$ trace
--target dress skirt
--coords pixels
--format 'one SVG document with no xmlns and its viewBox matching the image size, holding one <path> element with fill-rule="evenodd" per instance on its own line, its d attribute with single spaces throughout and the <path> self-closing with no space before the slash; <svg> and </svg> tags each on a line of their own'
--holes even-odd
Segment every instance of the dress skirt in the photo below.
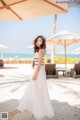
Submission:
<svg viewBox="0 0 80 120">
<path fill-rule="evenodd" d="M 19 101 L 19 106 L 17 107 L 20 111 L 27 110 L 33 113 L 35 118 L 38 119 L 40 119 L 46 116 L 50 118 L 52 118 L 54 115 L 54 113 L 50 99 L 48 91 L 47 81 L 46 80 L 45 65 L 41 65 L 40 69 L 38 73 L 37 78 L 36 80 L 30 80 L 30 82 L 24 94 L 20 100 Z M 37 65 L 35 65 L 33 74 L 34 74 L 36 69 Z"/>
</svg>

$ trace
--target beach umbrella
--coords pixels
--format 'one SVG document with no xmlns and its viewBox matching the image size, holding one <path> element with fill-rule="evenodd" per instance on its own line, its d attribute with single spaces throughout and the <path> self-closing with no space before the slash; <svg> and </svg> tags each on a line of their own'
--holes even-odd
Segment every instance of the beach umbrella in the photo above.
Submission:
<svg viewBox="0 0 80 120">
<path fill-rule="evenodd" d="M 67 61 L 66 48 L 68 45 L 76 43 L 80 43 L 80 35 L 70 32 L 65 30 L 66 31 L 63 31 L 54 35 L 53 35 L 47 39 L 47 44 L 54 44 L 54 43 L 59 45 L 63 45 L 64 46 L 65 60 L 65 72 L 67 77 Z"/>
<path fill-rule="evenodd" d="M 73 53 L 78 54 L 80 54 L 80 47 L 75 49 L 74 49 Z"/>
<path fill-rule="evenodd" d="M 10 48 L 8 46 L 1 44 L 0 43 L 0 48 L 1 54 L 1 58 L 3 58 L 2 50 L 3 51 L 8 50 Z"/>
<path fill-rule="evenodd" d="M 5 45 L 1 44 L 0 45 L 0 50 L 5 50 L 9 49 L 9 47 Z"/>
<path fill-rule="evenodd" d="M 30 45 L 28 46 L 26 47 L 28 48 L 34 48 L 34 45 Z M 46 49 L 50 49 L 52 48 L 48 45 L 46 45 Z"/>
<path fill-rule="evenodd" d="M 75 51 L 80 51 L 80 48 L 76 48 Z"/>
<path fill-rule="evenodd" d="M 51 0 L 0 0 L 0 20 L 29 20 L 31 19 L 40 17 L 45 16 L 52 15 L 57 14 L 55 15 L 67 12 L 67 6 L 66 4 L 62 5 L 64 4 L 55 4 L 57 3 Z"/>
<path fill-rule="evenodd" d="M 34 46 L 35 45 L 31 45 L 27 46 L 27 48 L 33 48 Z"/>
</svg>

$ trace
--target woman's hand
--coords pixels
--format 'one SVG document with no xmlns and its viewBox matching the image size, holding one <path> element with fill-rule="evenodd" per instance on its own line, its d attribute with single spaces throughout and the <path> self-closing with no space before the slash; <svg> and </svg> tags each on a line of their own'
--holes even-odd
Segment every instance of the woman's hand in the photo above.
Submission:
<svg viewBox="0 0 80 120">
<path fill-rule="evenodd" d="M 36 80 L 37 79 L 37 75 L 33 75 L 32 80 Z"/>
</svg>

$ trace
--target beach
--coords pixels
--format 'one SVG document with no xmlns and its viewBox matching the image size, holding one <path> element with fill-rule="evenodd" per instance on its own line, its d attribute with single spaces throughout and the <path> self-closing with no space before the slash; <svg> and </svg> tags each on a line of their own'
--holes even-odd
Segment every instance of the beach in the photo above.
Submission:
<svg viewBox="0 0 80 120">
<path fill-rule="evenodd" d="M 19 103 L 19 100 L 23 97 L 24 93 L 28 91 L 27 89 L 30 82 L 33 76 L 34 67 L 33 69 L 31 64 L 37 65 L 39 61 L 35 58 L 38 57 L 34 54 L 41 49 L 46 49 L 46 53 L 44 59 L 42 57 L 42 63 L 46 64 L 45 71 L 46 69 L 46 81 L 48 89 L 50 99 L 54 113 L 54 117 L 50 119 L 45 116 L 42 120 L 80 120 L 80 26 L 80 0 L 59 0 L 55 1 L 49 0 L 1 0 L 0 3 L 0 59 L 0 120 L 36 120 L 32 112 L 25 110 L 22 112 L 16 109 Z M 40 83 L 41 83 L 43 71 L 39 78 Z M 46 91 L 40 88 L 40 93 Z M 44 100 L 39 96 L 40 100 Z M 43 103 L 43 107 L 44 105 L 46 103 Z M 37 56 L 39 57 L 43 55 Z M 49 78 L 54 77 L 56 78 Z"/>
<path fill-rule="evenodd" d="M 15 109 L 18 104 L 18 100 L 22 97 L 24 93 L 27 88 L 31 78 L 32 78 L 33 70 L 31 64 L 6 64 L 5 63 L 4 68 L 0 69 L 0 112 L 8 112 L 9 118 L 9 120 L 35 120 L 33 114 L 26 110 L 25 111 L 21 113 L 17 110 Z M 54 118 L 50 119 L 53 120 L 80 120 L 80 78 L 74 79 L 70 77 L 64 78 L 60 73 L 60 77 L 55 79 L 47 79 L 47 82 L 50 99 L 53 107 L 54 113 Z M 68 65 L 68 68 L 72 68 L 74 66 L 72 65 Z M 60 66 L 64 67 L 64 65 L 57 65 L 57 67 L 61 67 Z M 45 117 L 44 120 L 50 120 L 49 118 Z"/>
</svg>

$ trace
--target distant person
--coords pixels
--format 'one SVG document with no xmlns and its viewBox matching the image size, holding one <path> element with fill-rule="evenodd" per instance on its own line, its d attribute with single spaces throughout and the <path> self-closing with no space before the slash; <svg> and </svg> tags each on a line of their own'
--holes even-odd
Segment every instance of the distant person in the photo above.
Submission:
<svg viewBox="0 0 80 120">
<path fill-rule="evenodd" d="M 37 120 L 41 119 L 46 116 L 50 118 L 52 118 L 54 115 L 54 113 L 51 102 L 50 101 L 48 90 L 46 78 L 45 68 L 44 61 L 44 57 L 46 53 L 46 38 L 43 36 L 37 36 L 39 37 L 35 38 L 34 43 L 34 51 L 36 54 L 34 59 L 35 63 L 34 69 L 33 76 L 30 82 L 28 87 L 25 92 L 22 98 L 19 102 L 19 106 L 16 108 L 21 111 L 26 110 L 31 111 L 29 112 L 33 112 L 32 113 Z"/>
</svg>

